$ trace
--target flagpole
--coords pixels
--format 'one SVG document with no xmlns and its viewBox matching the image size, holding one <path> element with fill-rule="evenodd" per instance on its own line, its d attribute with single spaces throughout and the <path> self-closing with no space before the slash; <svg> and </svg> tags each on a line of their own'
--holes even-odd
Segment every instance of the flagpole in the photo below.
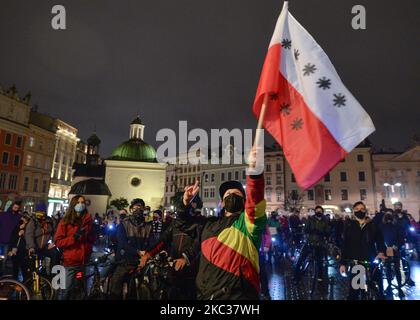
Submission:
<svg viewBox="0 0 420 320">
<path fill-rule="evenodd" d="M 259 117 L 258 122 L 256 133 L 253 146 L 255 149 L 256 144 L 260 139 L 260 135 L 262 134 L 262 130 L 258 130 L 261 129 L 263 129 L 263 124 L 265 116 L 267 104 L 268 104 L 268 97 L 269 97 L 268 93 L 265 93 L 264 95 L 264 99 L 262 104 Z"/>
</svg>

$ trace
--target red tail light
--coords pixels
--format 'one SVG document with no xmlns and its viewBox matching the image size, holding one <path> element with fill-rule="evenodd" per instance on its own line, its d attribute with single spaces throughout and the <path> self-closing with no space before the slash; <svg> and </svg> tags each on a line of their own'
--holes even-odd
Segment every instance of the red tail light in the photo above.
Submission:
<svg viewBox="0 0 420 320">
<path fill-rule="evenodd" d="M 76 275 L 76 279 L 80 279 L 79 280 L 83 278 L 83 272 L 77 272 Z"/>
</svg>

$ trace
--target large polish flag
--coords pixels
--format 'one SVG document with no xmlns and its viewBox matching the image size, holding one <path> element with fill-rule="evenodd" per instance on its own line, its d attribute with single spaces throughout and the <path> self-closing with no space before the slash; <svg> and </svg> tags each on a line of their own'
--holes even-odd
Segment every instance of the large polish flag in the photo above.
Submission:
<svg viewBox="0 0 420 320">
<path fill-rule="evenodd" d="M 266 104 L 265 115 L 263 125 L 282 147 L 286 158 L 290 165 L 299 186 L 306 189 L 314 185 L 361 142 L 375 130 L 372 120 L 359 103 L 343 84 L 330 60 L 322 49 L 311 36 L 288 11 L 288 4 L 285 2 L 274 31 L 264 63 L 253 107 L 254 113 L 258 119 L 264 102 Z"/>
</svg>

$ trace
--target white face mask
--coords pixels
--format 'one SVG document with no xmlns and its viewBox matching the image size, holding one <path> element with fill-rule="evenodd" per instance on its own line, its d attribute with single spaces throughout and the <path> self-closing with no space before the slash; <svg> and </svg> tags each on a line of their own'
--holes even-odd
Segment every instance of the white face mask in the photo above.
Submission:
<svg viewBox="0 0 420 320">
<path fill-rule="evenodd" d="M 85 209 L 85 204 L 81 203 L 77 203 L 79 204 L 76 204 L 74 208 L 76 212 L 76 214 L 77 212 L 79 216 L 81 212 L 82 213 Z"/>
</svg>

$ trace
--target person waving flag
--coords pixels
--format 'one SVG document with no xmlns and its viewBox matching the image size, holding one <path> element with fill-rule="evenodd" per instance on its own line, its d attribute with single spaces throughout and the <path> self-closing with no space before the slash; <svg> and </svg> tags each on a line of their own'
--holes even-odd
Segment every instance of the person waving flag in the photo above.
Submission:
<svg viewBox="0 0 420 320">
<path fill-rule="evenodd" d="M 356 99 L 345 87 L 330 60 L 322 49 L 311 36 L 288 11 L 288 3 L 285 2 L 274 31 L 264 63 L 252 110 L 258 119 L 262 117 L 263 126 L 281 146 L 295 176 L 297 184 L 305 190 L 316 183 L 360 143 L 375 130 L 372 120 Z"/>
</svg>

